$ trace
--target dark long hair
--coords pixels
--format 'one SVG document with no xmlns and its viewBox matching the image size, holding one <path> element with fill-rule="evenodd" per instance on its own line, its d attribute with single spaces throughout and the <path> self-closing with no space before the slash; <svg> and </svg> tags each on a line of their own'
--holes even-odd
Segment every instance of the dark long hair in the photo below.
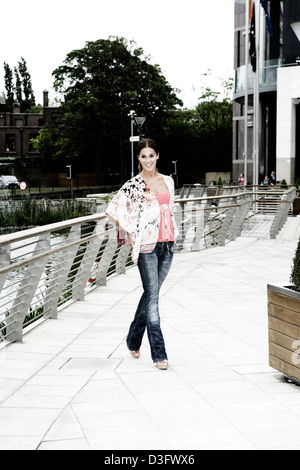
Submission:
<svg viewBox="0 0 300 470">
<path fill-rule="evenodd" d="M 144 148 L 151 148 L 156 152 L 154 153 L 159 154 L 159 148 L 157 144 L 153 139 L 149 138 L 143 138 L 145 139 L 141 139 L 137 145 L 136 152 L 138 157 L 140 153 Z M 138 168 L 140 173 L 142 171 L 142 167 L 139 161 Z"/>
</svg>

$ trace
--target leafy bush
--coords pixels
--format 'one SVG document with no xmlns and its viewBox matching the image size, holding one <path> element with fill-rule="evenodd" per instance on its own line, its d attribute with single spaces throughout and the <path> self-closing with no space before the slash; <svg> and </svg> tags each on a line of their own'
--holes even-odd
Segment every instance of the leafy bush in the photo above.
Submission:
<svg viewBox="0 0 300 470">
<path fill-rule="evenodd" d="M 12 204 L 6 207 L 0 208 L 0 222 L 1 232 L 8 232 L 14 229 L 21 229 L 34 226 L 41 226 L 58 222 L 78 217 L 89 215 L 90 213 L 87 207 L 83 202 L 74 200 L 74 201 L 66 200 L 57 205 L 53 205 L 50 201 L 39 201 L 31 199 L 25 199 L 16 205 Z"/>
<path fill-rule="evenodd" d="M 293 262 L 293 264 L 291 276 L 290 280 L 295 290 L 300 292 L 300 240 L 299 238 L 298 244 Z"/>
<path fill-rule="evenodd" d="M 287 189 L 288 188 L 287 183 L 285 179 L 282 179 L 280 187 L 282 188 L 280 189 Z"/>
</svg>

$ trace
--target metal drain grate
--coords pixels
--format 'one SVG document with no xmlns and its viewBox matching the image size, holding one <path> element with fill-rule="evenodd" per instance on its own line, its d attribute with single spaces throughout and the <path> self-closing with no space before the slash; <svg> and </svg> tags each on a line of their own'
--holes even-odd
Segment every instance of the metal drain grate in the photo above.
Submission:
<svg viewBox="0 0 300 470">
<path fill-rule="evenodd" d="M 116 359 L 86 358 L 70 358 L 60 369 L 70 369 L 93 370 L 115 370 L 119 366 L 123 359 Z"/>
</svg>

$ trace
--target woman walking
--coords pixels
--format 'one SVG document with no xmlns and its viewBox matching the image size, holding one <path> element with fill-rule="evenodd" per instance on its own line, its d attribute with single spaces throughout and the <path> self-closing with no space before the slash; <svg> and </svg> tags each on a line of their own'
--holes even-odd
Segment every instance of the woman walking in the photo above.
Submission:
<svg viewBox="0 0 300 470">
<path fill-rule="evenodd" d="M 108 207 L 106 214 L 118 227 L 118 235 L 119 243 L 123 244 L 127 235 L 129 245 L 132 247 L 132 258 L 139 270 L 144 291 L 139 303 L 127 337 L 127 345 L 131 355 L 138 360 L 140 356 L 140 349 L 146 328 L 150 345 L 152 359 L 158 368 L 164 370 L 168 369 L 168 359 L 163 335 L 161 329 L 159 311 L 159 295 L 160 289 L 170 269 L 174 251 L 174 242 L 177 234 L 177 230 L 174 218 L 174 183 L 172 178 L 159 173 L 156 166 L 159 158 L 159 151 L 156 142 L 151 139 L 142 139 L 137 146 L 137 154 L 139 162 L 139 174 L 123 185 Z"/>
</svg>

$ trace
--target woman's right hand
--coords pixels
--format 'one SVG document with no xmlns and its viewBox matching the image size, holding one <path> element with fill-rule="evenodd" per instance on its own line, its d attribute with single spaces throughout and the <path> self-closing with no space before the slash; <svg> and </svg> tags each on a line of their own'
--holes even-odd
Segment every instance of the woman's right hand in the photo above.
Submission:
<svg viewBox="0 0 300 470">
<path fill-rule="evenodd" d="M 129 233 L 128 234 L 128 242 L 129 246 L 133 247 L 134 243 Z"/>
</svg>

